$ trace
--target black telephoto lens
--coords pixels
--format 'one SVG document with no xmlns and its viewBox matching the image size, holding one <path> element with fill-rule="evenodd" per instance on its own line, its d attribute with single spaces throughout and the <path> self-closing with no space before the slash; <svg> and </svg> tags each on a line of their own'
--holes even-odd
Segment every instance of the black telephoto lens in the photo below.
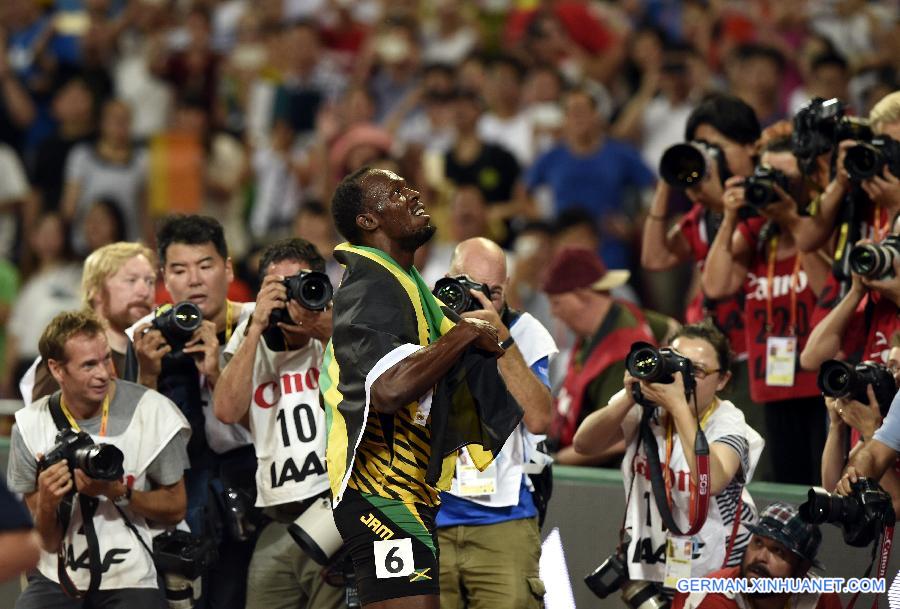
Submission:
<svg viewBox="0 0 900 609">
<path fill-rule="evenodd" d="M 676 188 L 685 189 L 700 182 L 706 174 L 706 160 L 702 152 L 690 144 L 677 144 L 666 150 L 661 159 L 659 171 L 662 178 L 670 185 Z"/>
<path fill-rule="evenodd" d="M 849 255 L 849 266 L 854 273 L 867 277 L 877 274 L 878 270 L 882 265 L 881 255 L 879 250 L 871 244 L 861 244 L 853 247 Z"/>
<path fill-rule="evenodd" d="M 174 322 L 180 330 L 188 334 L 193 334 L 194 331 L 199 328 L 202 322 L 202 314 L 197 306 L 193 303 L 189 301 L 184 301 L 174 305 L 172 314 Z"/>
<path fill-rule="evenodd" d="M 879 171 L 884 162 L 883 155 L 878 149 L 867 143 L 860 143 L 848 149 L 845 156 L 844 165 L 850 175 L 851 178 L 861 181 L 874 177 Z"/>
<path fill-rule="evenodd" d="M 818 377 L 818 383 L 821 390 L 826 396 L 834 398 L 843 398 L 848 396 L 852 393 L 853 367 L 845 362 L 837 360 L 830 360 L 822 364 Z"/>
<path fill-rule="evenodd" d="M 75 452 L 77 467 L 83 470 L 89 477 L 100 480 L 118 480 L 123 474 L 123 467 L 124 455 L 117 447 L 107 444 L 101 444 L 79 449 Z"/>
</svg>

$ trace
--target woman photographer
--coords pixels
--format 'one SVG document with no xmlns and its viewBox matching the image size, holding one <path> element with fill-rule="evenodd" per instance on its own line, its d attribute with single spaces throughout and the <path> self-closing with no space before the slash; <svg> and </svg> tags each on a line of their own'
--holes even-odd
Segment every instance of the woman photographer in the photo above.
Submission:
<svg viewBox="0 0 900 609">
<path fill-rule="evenodd" d="M 765 435 L 770 444 L 776 482 L 810 484 L 818 478 L 819 459 L 825 439 L 822 400 L 816 385 L 816 373 L 798 369 L 798 358 L 812 329 L 811 319 L 816 299 L 830 272 L 829 262 L 816 252 L 802 253 L 797 245 L 796 227 L 810 196 L 792 151 L 789 130 L 764 143 L 753 187 L 746 187 L 743 178 L 729 178 L 724 198 L 725 212 L 722 226 L 711 247 L 702 276 L 704 291 L 713 298 L 743 292 L 746 340 L 749 358 L 751 400 L 765 407 Z M 746 209 L 767 219 L 760 228 L 739 221 Z M 746 196 L 746 191 L 759 195 L 760 190 L 769 192 L 767 196 Z"/>
<path fill-rule="evenodd" d="M 740 410 L 730 402 L 716 397 L 730 379 L 730 349 L 727 339 L 710 320 L 686 326 L 675 332 L 671 347 L 675 354 L 689 360 L 695 388 L 690 399 L 686 394 L 682 372 L 673 373 L 674 382 L 668 384 L 639 381 L 627 371 L 624 378 L 625 387 L 611 399 L 609 405 L 587 417 L 574 438 L 575 451 L 587 456 L 599 453 L 615 442 L 625 440 L 627 448 L 622 467 L 627 497 L 624 530 L 630 538 L 625 555 L 629 579 L 662 583 L 667 574 L 675 575 L 665 566 L 674 549 L 686 547 L 666 530 L 657 505 L 666 501 L 679 528 L 686 530 L 694 512 L 693 498 L 697 493 L 698 468 L 694 447 L 699 425 L 709 444 L 709 493 L 712 497 L 704 525 L 691 539 L 690 554 L 681 558 L 689 563 L 689 571 L 679 570 L 677 577 L 701 577 L 726 565 L 737 565 L 750 536 L 744 526 L 756 520 L 756 509 L 744 486 L 751 478 L 764 443 L 760 435 L 747 425 Z M 648 463 L 647 442 L 641 440 L 641 427 L 647 424 L 655 440 L 667 497 L 655 497 L 651 483 L 653 473 Z M 645 424 L 644 409 L 636 403 L 632 390 L 639 386 L 644 402 L 657 405 Z"/>
</svg>

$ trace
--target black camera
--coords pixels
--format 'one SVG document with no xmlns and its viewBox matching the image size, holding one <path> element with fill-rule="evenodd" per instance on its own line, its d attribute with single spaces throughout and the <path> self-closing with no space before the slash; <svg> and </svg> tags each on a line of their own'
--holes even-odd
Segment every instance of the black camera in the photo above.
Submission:
<svg viewBox="0 0 900 609">
<path fill-rule="evenodd" d="M 836 98 L 825 100 L 821 98 L 814 98 L 793 117 L 793 129 L 791 137 L 792 149 L 802 168 L 807 171 L 812 167 L 817 157 L 833 150 L 841 140 L 870 140 L 873 132 L 864 120 L 846 116 L 846 106 Z"/>
<path fill-rule="evenodd" d="M 806 521 L 813 524 L 832 523 L 842 528 L 844 543 L 856 547 L 865 547 L 875 540 L 886 524 L 893 525 L 895 518 L 891 497 L 874 480 L 867 478 L 861 478 L 851 484 L 852 494 L 846 497 L 830 493 L 819 486 L 808 490 L 808 500 L 799 509 L 800 516 Z"/>
<path fill-rule="evenodd" d="M 227 487 L 221 494 L 223 511 L 224 509 L 223 519 L 230 538 L 236 541 L 248 541 L 256 530 L 256 525 L 249 517 L 248 513 L 252 503 L 252 499 L 245 490 L 234 487 Z"/>
<path fill-rule="evenodd" d="M 191 338 L 196 330 L 201 326 L 203 319 L 200 309 L 193 303 L 189 301 L 183 301 L 173 305 L 163 305 L 156 310 L 156 314 L 151 322 L 151 326 L 160 331 L 173 353 L 177 353 L 183 350 L 186 344 Z"/>
<path fill-rule="evenodd" d="M 170 607 L 192 607 L 201 595 L 201 577 L 218 558 L 216 543 L 209 537 L 194 537 L 188 532 L 176 529 L 162 533 L 153 538 L 153 557 L 156 568 L 163 575 L 165 583 L 165 595 Z"/>
<path fill-rule="evenodd" d="M 116 447 L 109 444 L 96 444 L 90 435 L 85 432 L 77 432 L 69 428 L 58 431 L 56 438 L 56 444 L 39 461 L 39 469 L 43 470 L 64 459 L 68 462 L 70 470 L 81 469 L 89 477 L 98 480 L 115 481 L 121 479 L 124 474 L 123 464 L 124 454 Z"/>
<path fill-rule="evenodd" d="M 333 297 L 333 288 L 327 274 L 316 271 L 302 271 L 298 274 L 284 278 L 283 283 L 286 289 L 288 300 L 293 300 L 308 310 L 325 310 Z M 274 326 L 280 322 L 288 324 L 294 324 L 286 308 L 272 310 L 270 317 L 270 326 Z"/>
<path fill-rule="evenodd" d="M 854 365 L 838 360 L 833 359 L 825 362 L 821 365 L 817 381 L 819 388 L 825 396 L 836 398 L 845 398 L 854 400 L 868 405 L 867 386 L 871 384 L 882 415 L 886 416 L 897 390 L 892 373 L 886 366 L 872 362 L 865 362 Z"/>
<path fill-rule="evenodd" d="M 645 581 L 629 581 L 625 557 L 617 553 L 607 558 L 597 569 L 584 578 L 585 584 L 599 598 L 604 599 L 616 591 L 622 590 L 622 599 L 630 609 L 662 609 L 669 606 L 669 600 L 661 591 L 659 584 Z"/>
<path fill-rule="evenodd" d="M 893 175 L 900 176 L 900 143 L 886 135 L 872 138 L 871 141 L 860 142 L 847 150 L 844 162 L 844 166 L 852 180 L 861 181 L 882 175 L 884 167 L 888 168 Z"/>
<path fill-rule="evenodd" d="M 470 290 L 479 291 L 491 300 L 491 292 L 488 286 L 471 280 L 466 275 L 456 277 L 445 277 L 438 280 L 435 285 L 433 293 L 438 299 L 458 314 L 482 309 L 481 303 L 471 294 Z"/>
<path fill-rule="evenodd" d="M 890 235 L 881 242 L 876 244 L 871 243 L 855 245 L 851 250 L 848 257 L 849 266 L 854 273 L 872 279 L 880 279 L 889 278 L 894 276 L 893 264 L 896 257 L 900 256 L 900 236 Z"/>
<path fill-rule="evenodd" d="M 744 180 L 745 203 L 756 208 L 764 207 L 779 200 L 779 196 L 775 189 L 776 185 L 784 191 L 788 191 L 790 186 L 790 179 L 782 171 L 766 166 L 757 166 L 753 174 Z"/>
<path fill-rule="evenodd" d="M 723 152 L 718 146 L 704 141 L 695 141 L 688 143 L 673 145 L 665 151 L 660 161 L 659 172 L 664 181 L 674 188 L 686 189 L 699 183 L 709 171 L 709 163 L 716 163 L 719 173 L 720 180 L 722 184 L 731 175 Z"/>
<path fill-rule="evenodd" d="M 692 362 L 688 359 L 669 348 L 657 348 L 648 343 L 642 342 L 636 342 L 632 344 L 631 349 L 626 359 L 626 367 L 631 376 L 649 383 L 669 384 L 674 382 L 674 373 L 681 371 L 682 373 L 686 394 L 691 394 L 695 386 Z"/>
</svg>

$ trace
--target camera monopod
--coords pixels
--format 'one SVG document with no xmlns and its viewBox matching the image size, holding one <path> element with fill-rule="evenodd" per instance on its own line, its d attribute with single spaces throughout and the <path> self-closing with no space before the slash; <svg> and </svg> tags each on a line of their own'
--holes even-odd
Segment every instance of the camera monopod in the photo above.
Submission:
<svg viewBox="0 0 900 609">
<path fill-rule="evenodd" d="M 672 513 L 660 462 L 658 445 L 653 432 L 650 428 L 650 419 L 653 415 L 656 405 L 644 398 L 640 391 L 636 383 L 631 389 L 637 389 L 635 397 L 644 409 L 640 425 L 640 439 L 646 446 L 651 486 L 659 514 L 667 529 L 675 536 L 691 536 L 699 532 L 707 518 L 710 500 L 710 452 L 708 442 L 701 426 L 699 416 L 697 416 L 697 431 L 694 443 L 697 473 L 697 485 L 691 488 L 691 497 L 690 522 L 688 530 L 683 532 L 677 524 Z M 699 415 L 695 391 L 691 390 L 693 398 L 695 414 Z"/>
</svg>

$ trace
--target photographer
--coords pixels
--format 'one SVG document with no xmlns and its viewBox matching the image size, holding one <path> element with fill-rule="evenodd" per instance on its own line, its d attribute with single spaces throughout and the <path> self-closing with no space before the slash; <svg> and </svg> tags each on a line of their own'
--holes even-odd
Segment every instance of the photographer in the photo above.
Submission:
<svg viewBox="0 0 900 609">
<path fill-rule="evenodd" d="M 852 250 L 850 259 L 851 285 L 847 293 L 827 315 L 814 326 L 800 357 L 801 366 L 807 370 L 817 370 L 824 361 L 833 358 L 887 363 L 889 348 L 888 340 L 900 327 L 900 320 L 897 315 L 900 304 L 900 249 L 892 245 L 890 250 L 881 250 L 893 255 L 884 269 L 873 268 L 873 272 L 862 275 L 854 271 L 855 252 L 867 253 L 873 251 L 861 242 Z M 898 236 L 898 218 L 895 218 L 891 236 Z"/>
<path fill-rule="evenodd" d="M 554 258 L 547 269 L 542 288 L 549 298 L 553 315 L 565 324 L 577 337 L 562 388 L 556 398 L 549 437 L 558 463 L 566 465 L 596 465 L 608 463 L 622 454 L 624 447 L 622 443 L 604 445 L 604 450 L 587 458 L 572 447 L 572 441 L 577 429 L 589 414 L 603 407 L 620 387 L 620 380 L 625 370 L 625 359 L 632 343 L 640 340 L 657 345 L 677 327 L 675 320 L 612 297 L 609 291 L 628 283 L 629 270 L 608 270 L 595 252 L 584 248 L 564 248 Z"/>
<path fill-rule="evenodd" d="M 272 521 L 261 531 L 250 563 L 247 590 L 247 609 L 312 607 L 324 609 L 344 606 L 343 589 L 328 584 L 319 575 L 321 568 L 289 535 L 287 526 L 312 506 L 314 501 L 329 489 L 325 466 L 325 413 L 319 406 L 318 380 L 325 343 L 331 336 L 331 309 L 313 310 L 306 307 L 319 304 L 298 302 L 302 294 L 289 294 L 284 280 L 311 271 L 324 274 L 325 262 L 314 246 L 302 239 L 286 239 L 272 244 L 262 252 L 260 264 L 262 284 L 252 316 L 237 327 L 225 350 L 226 364 L 213 393 L 215 414 L 222 422 L 230 424 L 242 422 L 250 428 L 257 456 L 257 504 Z M 325 307 L 330 307 L 330 289 L 326 295 Z"/>
<path fill-rule="evenodd" d="M 706 97 L 691 113 L 685 131 L 685 139 L 691 143 L 692 149 L 680 144 L 667 150 L 660 164 L 660 180 L 644 226 L 641 260 L 642 267 L 651 271 L 666 271 L 691 258 L 696 264 L 698 278 L 703 269 L 710 248 L 723 222 L 725 180 L 732 176 L 749 176 L 753 171 L 756 153 L 756 143 L 762 131 L 753 109 L 738 97 L 725 94 L 713 94 Z M 719 299 L 709 298 L 700 284 L 685 313 L 686 323 L 696 323 L 710 316 L 728 338 L 735 356 L 729 390 L 740 408 L 744 409 L 749 423 L 762 426 L 762 415 L 754 410 L 749 397 L 743 294 L 739 293 Z M 694 206 L 666 232 L 669 200 L 676 188 L 682 189 Z M 702 151 L 700 182 L 687 183 L 679 178 L 693 174 L 691 164 L 693 150 Z M 772 467 L 763 455 L 759 473 L 765 476 Z M 762 222 L 761 218 L 751 218 L 746 221 L 754 227 Z"/>
<path fill-rule="evenodd" d="M 461 317 L 485 320 L 495 327 L 506 350 L 498 362 L 499 370 L 512 395 L 524 410 L 523 421 L 506 443 L 494 463 L 484 472 L 476 474 L 467 453 L 458 459 L 452 490 L 441 494 L 441 505 L 436 521 L 440 545 L 441 587 L 441 605 L 446 609 L 459 606 L 523 609 L 541 607 L 545 588 L 539 576 L 540 538 L 537 507 L 525 469 L 542 434 L 546 432 L 552 415 L 548 374 L 549 360 L 557 351 L 555 343 L 545 328 L 531 315 L 511 309 L 506 302 L 507 279 L 505 254 L 499 246 L 487 239 L 475 238 L 464 241 L 457 246 L 450 264 L 449 275 L 479 284 L 490 296 L 477 289 L 469 290 L 473 300 Z M 490 566 L 493 576 L 488 579 L 483 578 L 483 570 Z"/>
<path fill-rule="evenodd" d="M 84 599 L 89 605 L 133 609 L 160 609 L 165 603 L 158 584 L 157 571 L 146 547 L 152 543 L 147 521 L 174 526 L 184 517 L 186 506 L 183 472 L 189 467 L 186 446 L 190 431 L 187 421 L 171 402 L 153 390 L 113 378 L 111 367 L 111 353 L 101 322 L 89 312 L 61 313 L 46 327 L 40 341 L 40 352 L 61 390 L 18 411 L 12 437 L 8 477 L 11 490 L 23 492 L 41 539 L 42 550 L 38 570 L 16 603 L 16 608 L 81 607 Z M 99 447 L 87 448 L 96 442 L 104 443 Z M 83 599 L 69 598 L 82 593 Z"/>
<path fill-rule="evenodd" d="M 126 378 L 127 328 L 152 311 L 156 279 L 153 252 L 143 244 L 130 242 L 118 242 L 101 247 L 90 254 L 84 262 L 81 291 L 84 305 L 95 313 L 104 325 L 105 333 L 111 349 L 115 374 L 120 378 Z M 20 380 L 20 390 L 26 403 L 51 394 L 59 388 L 46 366 L 39 357 Z"/>
<path fill-rule="evenodd" d="M 219 542 L 219 555 L 228 558 L 215 562 L 201 588 L 210 606 L 243 609 L 247 569 L 253 549 L 252 529 L 232 520 L 235 514 L 225 506 L 227 489 L 238 491 L 241 496 L 253 496 L 256 460 L 249 431 L 240 424 L 226 425 L 215 418 L 212 395 L 223 365 L 222 353 L 236 326 L 249 317 L 252 307 L 229 301 L 226 296 L 233 271 L 222 227 L 216 219 L 200 216 L 169 216 L 157 230 L 157 246 L 164 284 L 176 304 L 187 301 L 198 309 L 203 322 L 186 337 L 173 332 L 174 321 L 171 308 L 166 323 L 159 323 L 157 314 L 145 317 L 128 330 L 133 342 L 131 366 L 138 368 L 141 385 L 158 390 L 176 403 L 191 424 L 192 436 L 188 449 L 191 466 L 185 481 L 188 498 L 187 522 L 195 536 L 211 537 Z M 228 532 L 242 529 L 239 539 Z"/>
<path fill-rule="evenodd" d="M 742 292 L 745 299 L 744 309 L 746 340 L 749 358 L 750 394 L 753 401 L 764 405 L 766 436 L 770 446 L 775 480 L 779 482 L 808 484 L 819 477 L 818 465 L 825 439 L 822 402 L 814 373 L 798 369 L 797 359 L 811 330 L 810 320 L 816 298 L 829 272 L 828 263 L 815 253 L 804 254 L 799 251 L 789 225 L 805 195 L 796 159 L 791 151 L 789 137 L 779 137 L 765 144 L 749 195 L 743 178 L 730 178 L 727 183 L 723 223 L 710 249 L 702 277 L 705 293 L 714 298 Z M 738 221 L 745 206 L 768 220 L 758 229 Z"/>
<path fill-rule="evenodd" d="M 671 346 L 666 368 L 676 363 L 679 370 L 671 374 L 671 383 L 640 381 L 629 372 L 624 375 L 625 387 L 612 398 L 608 406 L 590 415 L 579 428 L 574 441 L 575 450 L 586 456 L 602 453 L 608 446 L 623 440 L 627 447 L 622 467 L 627 497 L 624 531 L 629 539 L 627 548 L 621 545 L 618 552 L 627 565 L 627 577 L 633 581 L 663 582 L 670 571 L 674 573 L 675 565 L 666 566 L 672 551 L 666 546 L 683 547 L 676 541 L 685 539 L 668 534 L 659 509 L 666 504 L 679 527 L 683 528 L 693 510 L 698 474 L 698 461 L 694 451 L 699 425 L 709 445 L 709 493 L 713 498 L 704 524 L 694 536 L 692 553 L 680 556 L 680 563 L 690 565 L 679 573 L 681 577 L 701 577 L 721 567 L 736 565 L 749 539 L 749 534 L 740 528 L 756 520 L 756 507 L 744 486 L 750 481 L 764 443 L 760 435 L 746 424 L 742 413 L 730 402 L 716 397 L 730 379 L 730 352 L 727 338 L 709 321 L 683 327 L 675 333 Z M 655 438 L 661 470 L 653 470 L 648 459 L 648 432 Z M 693 399 L 687 397 L 682 369 L 692 371 Z M 654 476 L 664 476 L 665 492 L 658 497 L 653 482 Z M 658 407 L 654 408 L 639 405 L 635 399 L 635 387 L 639 387 L 644 401 Z"/>
<path fill-rule="evenodd" d="M 816 558 L 822 537 L 818 526 L 806 523 L 799 515 L 797 508 L 787 503 L 775 502 L 763 510 L 758 523 L 747 528 L 753 533 L 740 565 L 722 569 L 708 575 L 708 577 L 727 579 L 743 578 L 747 580 L 762 578 L 794 578 L 815 577 L 808 574 L 812 566 L 821 567 Z M 835 593 L 818 593 L 744 594 L 695 592 L 690 594 L 678 592 L 671 609 L 737 609 L 741 607 L 752 609 L 782 609 L 786 607 L 795 607 L 799 609 L 841 609 L 840 597 Z"/>
</svg>

